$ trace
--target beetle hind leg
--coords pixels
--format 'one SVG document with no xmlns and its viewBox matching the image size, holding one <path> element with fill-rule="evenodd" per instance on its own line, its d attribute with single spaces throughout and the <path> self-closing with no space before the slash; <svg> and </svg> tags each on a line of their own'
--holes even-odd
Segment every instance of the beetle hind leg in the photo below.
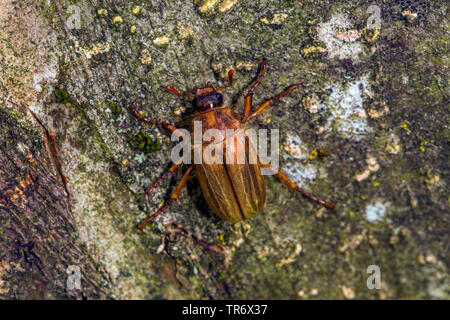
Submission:
<svg viewBox="0 0 450 320">
<path fill-rule="evenodd" d="M 335 204 L 332 203 L 322 199 L 312 194 L 305 191 L 292 181 L 285 175 L 281 172 L 275 169 L 270 167 L 270 165 L 264 164 L 260 165 L 266 168 L 270 168 L 280 180 L 286 184 L 289 188 L 297 191 L 307 198 L 315 202 L 324 206 L 330 210 L 332 213 L 335 207 Z"/>
<path fill-rule="evenodd" d="M 159 209 L 149 217 L 137 227 L 144 234 L 143 230 L 145 226 L 154 220 L 160 215 L 176 200 L 177 200 L 180 194 L 182 189 L 185 185 L 189 177 L 189 175 L 193 168 L 193 165 L 191 165 L 184 174 L 181 180 L 177 186 L 176 189 L 169 200 Z"/>
</svg>

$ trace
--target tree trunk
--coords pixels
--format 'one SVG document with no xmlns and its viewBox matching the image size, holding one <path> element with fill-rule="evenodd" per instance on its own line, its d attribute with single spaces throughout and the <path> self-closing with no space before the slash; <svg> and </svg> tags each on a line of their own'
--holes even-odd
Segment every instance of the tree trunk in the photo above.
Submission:
<svg viewBox="0 0 450 320">
<path fill-rule="evenodd" d="M 446 48 L 447 8 L 445 1 L 422 1 L 414 6 L 387 4 L 366 11 L 370 4 L 364 1 L 244 1 L 240 0 L 162 1 L 22 1 L 0 0 L 0 135 L 0 299 L 64 298 L 117 299 L 183 299 L 412 298 L 448 298 L 448 165 L 448 96 Z M 243 110 L 243 97 L 253 82 L 260 58 L 267 58 L 268 72 L 253 98 L 255 107 L 294 83 L 303 82 L 305 88 L 294 91 L 258 116 L 250 125 L 254 128 L 280 129 L 280 169 L 303 188 L 337 204 L 333 215 L 289 189 L 274 177 L 267 177 L 267 203 L 263 213 L 255 218 L 238 224 L 223 223 L 208 210 L 195 178 L 190 179 L 179 200 L 141 234 L 135 226 L 163 205 L 181 177 L 182 169 L 155 190 L 148 202 L 141 194 L 170 166 L 171 140 L 167 131 L 138 121 L 127 109 L 134 104 L 149 118 L 173 122 L 184 127 L 193 110 L 188 100 L 172 94 L 163 88 L 170 84 L 181 92 L 193 92 L 196 87 L 225 85 L 229 68 L 236 70 L 233 86 L 224 91 L 225 103 L 241 114 Z M 369 265 L 380 267 L 381 289 L 368 289 Z M 224 248 L 224 252 L 211 252 L 196 244 L 196 238 Z M 375 25 L 380 16 L 381 29 Z"/>
</svg>

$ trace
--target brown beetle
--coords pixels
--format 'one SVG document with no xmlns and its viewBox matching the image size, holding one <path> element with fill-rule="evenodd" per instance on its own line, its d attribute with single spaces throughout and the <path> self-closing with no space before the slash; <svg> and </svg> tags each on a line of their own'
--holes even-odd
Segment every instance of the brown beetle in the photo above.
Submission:
<svg viewBox="0 0 450 320">
<path fill-rule="evenodd" d="M 144 227 L 162 213 L 177 199 L 191 172 L 194 168 L 202 191 L 207 203 L 214 213 L 223 220 L 235 222 L 251 218 L 259 214 L 265 205 L 266 194 L 264 178 L 261 174 L 261 167 L 270 168 L 270 165 L 263 164 L 257 159 L 251 162 L 247 154 L 245 164 L 232 163 L 234 164 L 220 163 L 206 164 L 206 163 L 190 165 L 171 197 L 162 207 L 143 222 L 137 227 L 142 231 Z M 202 121 L 202 130 L 213 129 L 225 130 L 230 129 L 238 130 L 245 128 L 245 123 L 253 118 L 270 105 L 279 100 L 290 92 L 299 87 L 303 87 L 303 84 L 293 84 L 280 94 L 267 101 L 260 106 L 251 114 L 253 93 L 264 77 L 266 70 L 266 60 L 262 60 L 261 65 L 261 73 L 245 97 L 244 111 L 242 116 L 223 105 L 223 95 L 219 92 L 232 85 L 233 69 L 228 72 L 229 81 L 228 85 L 215 89 L 211 86 L 197 89 L 195 94 L 181 94 L 170 85 L 165 88 L 179 96 L 185 96 L 191 98 L 194 106 L 199 112 L 193 118 L 190 129 L 193 133 L 193 121 Z M 284 182 L 291 189 L 295 189 L 306 197 L 332 210 L 334 209 L 334 204 L 323 200 L 303 190 L 279 171 L 272 169 L 275 175 Z M 141 115 L 135 106 L 129 109 L 136 117 L 145 122 L 156 125 L 162 126 L 174 133 L 176 129 L 174 124 L 149 119 Z M 177 162 L 152 185 L 145 194 L 148 196 L 159 184 L 165 178 L 182 164 Z M 247 151 L 254 146 L 247 145 L 245 150 L 249 154 L 254 154 Z M 235 151 L 230 151 L 231 156 L 236 157 Z M 207 145 L 203 143 L 198 147 L 203 148 Z"/>
</svg>

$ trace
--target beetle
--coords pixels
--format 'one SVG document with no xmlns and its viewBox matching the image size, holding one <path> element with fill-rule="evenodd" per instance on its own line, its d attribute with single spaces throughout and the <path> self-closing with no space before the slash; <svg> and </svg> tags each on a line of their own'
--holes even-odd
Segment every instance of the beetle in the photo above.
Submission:
<svg viewBox="0 0 450 320">
<path fill-rule="evenodd" d="M 324 206 L 333 211 L 335 204 L 321 199 L 305 191 L 281 172 L 275 169 L 271 168 L 269 164 L 262 164 L 258 157 L 255 161 L 250 161 L 247 154 L 245 162 L 240 164 L 214 163 L 191 164 L 184 174 L 169 200 L 158 210 L 139 225 L 138 229 L 143 232 L 144 227 L 165 211 L 178 197 L 190 174 L 194 169 L 202 192 L 208 205 L 217 216 L 225 221 L 236 222 L 255 217 L 263 210 L 266 199 L 266 190 L 264 176 L 260 174 L 262 167 L 272 170 L 275 175 L 291 189 L 295 190 L 311 200 Z M 252 101 L 254 92 L 266 74 L 266 59 L 260 61 L 260 73 L 253 85 L 247 93 L 244 100 L 244 110 L 242 116 L 223 104 L 223 97 L 220 92 L 224 89 L 232 86 L 233 70 L 228 71 L 228 84 L 216 89 L 211 85 L 196 89 L 195 94 L 189 93 L 180 93 L 173 87 L 169 85 L 165 88 L 178 96 L 191 98 L 194 107 L 197 111 L 192 120 L 189 130 L 193 133 L 193 121 L 201 121 L 203 130 L 212 129 L 225 130 L 229 129 L 240 130 L 245 129 L 246 123 L 268 107 L 299 87 L 304 87 L 301 83 L 291 85 L 281 93 L 273 97 L 262 104 L 251 114 L 253 105 Z M 176 126 L 172 123 L 149 119 L 139 113 L 136 104 L 128 110 L 139 119 L 147 123 L 164 127 L 172 133 L 176 133 Z M 157 179 L 144 195 L 148 197 L 159 184 L 179 167 L 182 163 L 174 163 L 167 172 Z M 235 148 L 230 151 L 231 156 L 236 157 L 239 151 Z M 203 142 L 195 147 L 205 148 L 207 143 Z M 243 152 L 249 152 L 249 148 L 254 148 L 247 145 Z"/>
</svg>

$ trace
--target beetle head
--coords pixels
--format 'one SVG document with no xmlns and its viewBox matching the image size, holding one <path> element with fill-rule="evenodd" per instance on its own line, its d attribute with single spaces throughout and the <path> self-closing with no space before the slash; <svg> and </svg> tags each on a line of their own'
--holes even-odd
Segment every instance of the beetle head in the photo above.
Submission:
<svg viewBox="0 0 450 320">
<path fill-rule="evenodd" d="M 223 98 L 222 94 L 216 91 L 212 86 L 207 86 L 209 87 L 201 88 L 197 89 L 195 96 L 192 102 L 195 108 L 202 110 L 206 110 L 221 106 L 223 103 Z"/>
</svg>

